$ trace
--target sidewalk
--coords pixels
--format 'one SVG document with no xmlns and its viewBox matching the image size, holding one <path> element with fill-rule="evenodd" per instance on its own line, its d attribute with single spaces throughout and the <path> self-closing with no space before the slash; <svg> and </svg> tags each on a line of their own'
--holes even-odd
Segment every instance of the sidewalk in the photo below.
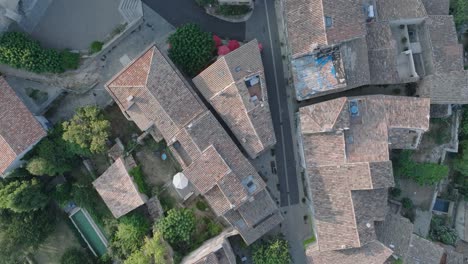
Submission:
<svg viewBox="0 0 468 264">
<path fill-rule="evenodd" d="M 125 66 L 130 61 L 137 57 L 145 48 L 154 43 L 163 49 L 167 49 L 166 39 L 176 29 L 150 8 L 143 3 L 144 21 L 142 25 L 123 40 L 117 45 L 111 48 L 109 52 L 99 57 L 95 58 L 93 63 L 99 66 L 94 68 L 98 76 L 97 83 L 89 90 L 82 94 L 75 94 L 69 93 L 54 107 L 61 111 L 50 111 L 46 117 L 53 123 L 59 122 L 61 120 L 71 117 L 74 113 L 76 108 L 87 105 L 96 105 L 104 107 L 112 102 L 111 98 L 108 94 L 104 87 L 105 83 L 109 80 Z"/>
</svg>

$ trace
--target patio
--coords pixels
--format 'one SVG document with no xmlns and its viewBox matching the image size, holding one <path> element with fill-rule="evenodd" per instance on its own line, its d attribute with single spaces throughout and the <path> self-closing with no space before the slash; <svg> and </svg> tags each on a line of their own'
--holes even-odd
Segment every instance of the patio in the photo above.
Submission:
<svg viewBox="0 0 468 264">
<path fill-rule="evenodd" d="M 123 17 L 118 9 L 121 0 L 82 0 L 78 1 L 72 0 L 54 0 L 49 6 L 47 10 L 31 34 L 33 38 L 37 39 L 45 46 L 51 48 L 63 49 L 80 50 L 88 49 L 90 45 L 93 41 L 102 41 L 120 25 L 125 22 Z"/>
</svg>

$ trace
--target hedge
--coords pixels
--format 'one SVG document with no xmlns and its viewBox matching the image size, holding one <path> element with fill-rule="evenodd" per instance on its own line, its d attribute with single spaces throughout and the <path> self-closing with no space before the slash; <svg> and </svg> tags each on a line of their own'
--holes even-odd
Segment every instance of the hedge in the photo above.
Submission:
<svg viewBox="0 0 468 264">
<path fill-rule="evenodd" d="M 30 37 L 23 33 L 17 32 L 5 32 L 0 38 L 0 63 L 6 64 L 16 68 L 22 69 L 38 73 L 46 72 L 59 73 L 69 69 L 75 69 L 78 67 L 79 59 L 79 54 L 75 55 L 68 51 L 63 51 L 59 52 L 53 49 L 42 48 L 38 41 L 32 40 Z"/>
</svg>

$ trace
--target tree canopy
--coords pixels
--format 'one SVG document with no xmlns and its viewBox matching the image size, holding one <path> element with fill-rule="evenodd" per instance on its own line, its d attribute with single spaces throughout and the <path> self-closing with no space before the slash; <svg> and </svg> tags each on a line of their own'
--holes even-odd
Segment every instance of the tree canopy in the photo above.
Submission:
<svg viewBox="0 0 468 264">
<path fill-rule="evenodd" d="M 151 238 L 146 237 L 145 242 L 141 249 L 133 253 L 125 260 L 124 264 L 135 264 L 158 263 L 163 263 L 167 264 L 172 263 L 172 261 L 169 255 L 169 249 L 167 245 L 163 239 L 161 232 L 155 229 L 153 233 L 153 237 Z"/>
<path fill-rule="evenodd" d="M 168 211 L 167 216 L 162 219 L 158 224 L 158 228 L 161 232 L 165 240 L 169 242 L 172 246 L 177 247 L 182 247 L 188 245 L 190 241 L 195 230 L 195 226 L 196 226 L 194 213 L 188 209 L 172 209 Z"/>
<path fill-rule="evenodd" d="M 287 264 L 291 262 L 291 257 L 289 251 L 289 246 L 287 241 L 281 238 L 275 238 L 264 243 L 260 242 L 254 245 L 253 252 L 253 262 L 256 264 Z"/>
<path fill-rule="evenodd" d="M 8 210 L 0 210 L 0 263 L 17 263 L 18 259 L 27 251 L 31 248 L 35 249 L 46 239 L 48 235 L 54 231 L 56 220 L 53 208 L 47 208 L 39 210 L 23 213 L 14 213 Z"/>
<path fill-rule="evenodd" d="M 181 67 L 182 71 L 193 77 L 204 69 L 214 57 L 215 43 L 211 34 L 201 30 L 200 27 L 194 24 L 187 24 L 178 28 L 169 38 L 170 47 L 169 52 L 169 56 L 174 62 L 176 64 Z"/>
<path fill-rule="evenodd" d="M 146 218 L 139 214 L 133 214 L 122 217 L 119 221 L 118 227 L 111 245 L 113 250 L 118 257 L 123 258 L 130 256 L 133 253 L 139 250 L 143 246 L 144 240 L 145 235 L 148 233 L 150 226 Z"/>
<path fill-rule="evenodd" d="M 49 200 L 48 196 L 43 192 L 43 186 L 35 179 L 30 180 L 20 180 L 4 181 L 0 182 L 0 207 L 4 209 L 9 209 L 16 213 L 31 211 L 40 209 L 46 206 Z"/>
<path fill-rule="evenodd" d="M 66 141 L 62 139 L 63 132 L 62 125 L 57 125 L 49 133 L 47 137 L 40 141 L 31 152 L 27 156 L 28 162 L 26 168 L 32 175 L 41 176 L 46 175 L 51 176 L 60 175 L 71 170 L 78 159 L 78 155 L 85 156 L 90 155 L 90 152 L 83 149 L 77 145 Z"/>
<path fill-rule="evenodd" d="M 60 264 L 93 264 L 93 260 L 89 254 L 89 253 L 82 249 L 78 248 L 68 248 L 62 256 L 60 260 Z"/>
<path fill-rule="evenodd" d="M 413 161 L 411 157 L 412 153 L 408 150 L 404 150 L 393 163 L 394 167 L 394 171 L 396 175 L 407 177 L 413 180 L 421 185 L 433 185 L 440 181 L 448 175 L 448 166 L 434 163 L 418 163 Z"/>
<path fill-rule="evenodd" d="M 83 149 L 88 150 L 92 153 L 103 153 L 106 149 L 106 141 L 108 140 L 110 127 L 110 122 L 104 118 L 102 111 L 98 108 L 94 106 L 87 106 L 78 109 L 72 119 L 62 123 L 63 129 L 63 139 L 68 142 L 76 144 Z"/>
</svg>

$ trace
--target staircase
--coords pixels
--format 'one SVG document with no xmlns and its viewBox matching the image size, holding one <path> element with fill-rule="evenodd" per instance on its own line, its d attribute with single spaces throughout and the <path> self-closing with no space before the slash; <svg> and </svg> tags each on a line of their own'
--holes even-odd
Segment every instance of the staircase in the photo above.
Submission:
<svg viewBox="0 0 468 264">
<path fill-rule="evenodd" d="M 137 20 L 143 16 L 143 12 L 141 0 L 121 0 L 119 7 L 119 10 L 122 15 L 128 24 L 131 24 L 133 21 Z"/>
</svg>

